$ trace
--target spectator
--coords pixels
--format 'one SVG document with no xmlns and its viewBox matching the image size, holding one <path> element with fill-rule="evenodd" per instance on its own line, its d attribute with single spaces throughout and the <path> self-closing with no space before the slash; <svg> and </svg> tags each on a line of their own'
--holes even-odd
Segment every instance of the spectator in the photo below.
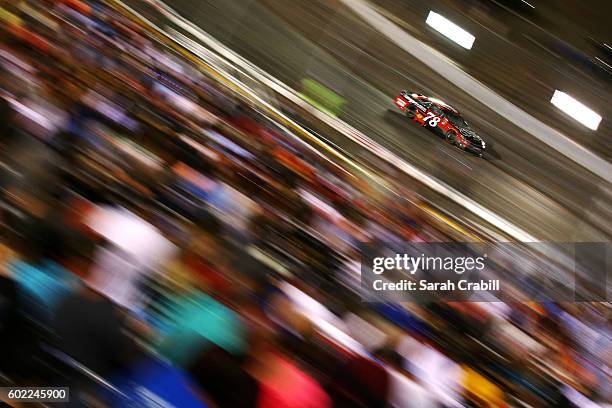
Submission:
<svg viewBox="0 0 612 408">
<path fill-rule="evenodd" d="M 231 353 L 241 353 L 244 349 L 243 329 L 242 324 L 234 312 L 199 289 L 194 288 L 188 292 L 174 299 L 168 308 L 171 313 L 168 319 L 170 322 L 168 332 L 160 341 L 158 351 L 165 357 L 182 366 L 187 366 L 193 362 L 197 355 L 215 344 Z"/>
<path fill-rule="evenodd" d="M 336 375 L 337 380 L 335 405 L 341 407 L 386 407 L 387 403 L 387 397 L 389 393 L 389 376 L 385 368 L 380 362 L 361 355 L 353 355 L 344 364 Z"/>
<path fill-rule="evenodd" d="M 167 333 L 161 339 L 158 348 L 162 355 L 182 366 L 188 366 L 205 350 L 212 346 L 216 345 L 233 354 L 238 354 L 244 351 L 245 346 L 243 325 L 238 317 L 233 311 L 205 292 L 226 287 L 217 280 L 222 277 L 216 269 L 220 264 L 224 256 L 219 235 L 220 231 L 220 223 L 213 217 L 209 215 L 201 218 L 200 223 L 206 230 L 197 229 L 195 235 L 195 242 L 191 248 L 191 253 L 197 253 L 203 258 L 194 265 L 192 282 L 185 290 L 175 296 L 167 307 L 167 321 L 164 325 L 167 329 Z"/>
<path fill-rule="evenodd" d="M 245 369 L 245 359 L 228 352 L 219 346 L 214 346 L 204 351 L 191 365 L 188 371 L 199 385 L 219 407 L 247 408 L 256 407 L 259 389 L 256 381 Z"/>
<path fill-rule="evenodd" d="M 90 282 L 93 288 L 104 294 L 123 308 L 133 311 L 138 311 L 141 306 L 141 295 L 139 287 L 143 279 L 172 257 L 176 248 L 158 229 L 142 218 L 123 208 L 115 208 L 105 207 L 97 210 L 90 218 L 88 225 L 106 240 L 106 244 L 97 250 L 95 256 L 95 265 L 93 269 Z"/>
<path fill-rule="evenodd" d="M 13 119 L 14 113 L 12 108 L 8 100 L 3 97 L 0 92 L 0 145 L 4 151 L 12 142 L 13 136 Z"/>
<path fill-rule="evenodd" d="M 304 370 L 280 345 L 275 343 L 275 339 L 271 336 L 255 343 L 251 353 L 252 360 L 249 371 L 259 383 L 259 392 L 257 408 L 274 408 L 278 407 L 291 408 L 327 408 L 332 406 L 332 402 L 329 396 L 317 381 Z"/>
<path fill-rule="evenodd" d="M 19 368 L 20 364 L 23 365 L 23 358 L 21 357 L 20 348 L 21 341 L 25 333 L 22 320 L 19 315 L 18 288 L 16 281 L 10 275 L 7 266 L 7 257 L 11 257 L 9 248 L 4 245 L 0 245 L 0 251 L 2 259 L 0 261 L 0 351 L 0 373 L 10 377 L 14 375 Z"/>
<path fill-rule="evenodd" d="M 45 217 L 33 216 L 24 220 L 22 242 L 22 248 L 26 248 L 21 259 L 13 259 L 8 266 L 19 287 L 20 303 L 24 312 L 40 324 L 48 327 L 52 320 L 54 311 L 61 299 L 73 290 L 79 285 L 79 280 L 60 265 L 57 261 L 65 258 L 66 232 Z"/>
<path fill-rule="evenodd" d="M 382 349 L 376 355 L 386 364 L 389 377 L 389 382 L 388 405 L 395 408 L 432 408 L 437 407 L 437 404 L 429 391 L 417 382 L 415 378 L 404 366 L 404 359 L 400 354 L 390 349 Z"/>
<path fill-rule="evenodd" d="M 79 290 L 69 294 L 60 301 L 55 314 L 54 327 L 63 351 L 71 357 L 94 372 L 105 377 L 125 366 L 133 355 L 133 344 L 126 336 L 122 330 L 126 322 L 125 314 L 107 297 L 91 288 L 91 267 L 83 267 L 84 283 Z"/>
</svg>

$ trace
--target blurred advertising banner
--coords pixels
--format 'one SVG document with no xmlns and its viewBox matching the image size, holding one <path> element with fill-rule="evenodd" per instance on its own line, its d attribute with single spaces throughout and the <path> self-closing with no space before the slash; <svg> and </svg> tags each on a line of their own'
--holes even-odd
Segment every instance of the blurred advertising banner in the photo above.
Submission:
<svg viewBox="0 0 612 408">
<path fill-rule="evenodd" d="M 305 78 L 301 81 L 302 91 L 300 97 L 312 105 L 334 117 L 338 117 L 341 113 L 346 101 L 341 95 L 316 80 L 309 78 Z"/>
<path fill-rule="evenodd" d="M 362 298 L 367 302 L 409 301 L 426 303 L 436 301 L 505 302 L 544 301 L 565 302 L 589 302 L 610 300 L 610 271 L 612 252 L 610 243 L 597 242 L 593 243 L 447 243 L 390 243 L 379 242 L 364 244 L 362 248 L 361 282 Z"/>
</svg>

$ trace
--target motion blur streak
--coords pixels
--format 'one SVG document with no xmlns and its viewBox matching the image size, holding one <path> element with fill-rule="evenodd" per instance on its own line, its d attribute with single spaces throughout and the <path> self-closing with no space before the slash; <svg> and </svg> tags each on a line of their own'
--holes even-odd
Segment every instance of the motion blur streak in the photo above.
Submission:
<svg viewBox="0 0 612 408">
<path fill-rule="evenodd" d="M 336 128 L 345 136 L 363 146 L 391 164 L 420 181 L 437 192 L 446 196 L 457 203 L 498 228 L 516 240 L 524 242 L 537 242 L 538 239 L 467 197 L 460 192 L 398 157 L 365 135 L 341 120 L 330 117 L 307 104 L 298 97 L 296 92 L 283 83 L 258 69 L 250 63 L 223 46 L 196 27 L 178 15 L 170 8 L 162 2 L 152 0 L 167 13 L 169 18 L 202 41 L 216 50 L 239 66 L 249 70 L 252 75 L 268 85 L 295 103 L 307 109 L 320 119 Z"/>
<path fill-rule="evenodd" d="M 331 154 L 368 177 L 376 180 L 376 176 L 355 162 L 351 160 L 342 153 L 330 146 L 324 141 L 308 132 L 301 126 L 276 109 L 241 82 L 224 70 L 222 78 L 230 82 L 239 90 L 250 98 L 255 100 L 277 116 L 283 122 L 315 142 Z M 179 33 L 170 31 L 170 35 L 154 24 L 145 17 L 138 13 L 120 0 L 110 0 L 115 4 L 119 5 L 127 10 L 150 27 L 157 31 L 158 34 L 165 36 L 196 55 L 200 58 L 199 63 L 205 64 L 211 55 L 210 52 L 198 44 Z M 186 28 L 202 40 L 202 32 L 195 29 L 177 16 L 162 2 L 155 0 L 149 0 L 155 2 L 156 6 L 164 10 L 169 18 Z M 225 49 L 215 42 L 210 38 L 205 38 L 209 45 L 212 43 L 217 51 L 222 50 L 222 55 L 235 57 L 231 50 Z M 345 169 L 339 166 L 315 149 L 306 144 L 305 147 L 311 149 L 313 152 L 353 177 L 356 177 Z M 242 66 L 248 68 L 244 61 L 240 61 Z M 262 75 L 251 70 L 258 78 Z M 216 69 L 222 69 L 219 65 Z M 302 140 L 296 137 L 300 141 Z"/>
<path fill-rule="evenodd" d="M 163 3 L 156 0 L 151 0 L 159 8 L 165 11 L 166 15 L 173 21 L 202 41 L 221 55 L 227 58 L 243 70 L 247 70 L 249 74 L 261 81 L 297 105 L 301 106 L 323 121 L 338 129 L 347 137 L 368 149 L 436 191 L 448 197 L 493 225 L 513 238 L 523 242 L 536 242 L 537 239 L 466 197 L 456 190 L 405 162 L 364 135 L 344 122 L 331 118 L 307 104 L 297 96 L 297 92 L 293 90 L 275 78 L 270 76 L 222 45 L 204 32 L 188 22 Z M 385 188 L 393 190 L 384 180 L 364 169 L 327 144 L 316 136 L 310 133 L 265 102 L 224 69 L 224 77 L 229 78 L 242 89 L 254 97 L 283 120 L 308 138 L 323 146 L 327 151 L 340 158 L 352 167 L 371 178 Z M 169 28 L 168 32 L 171 39 L 200 57 L 204 55 L 212 57 L 208 50 L 173 29 Z M 478 241 L 478 237 L 467 231 L 453 221 L 429 209 L 424 210 L 428 212 L 472 240 Z M 119 0 L 113 0 L 155 29 L 161 34 L 168 35 L 153 23 Z M 554 254 L 545 254 L 549 256 Z"/>
<path fill-rule="evenodd" d="M 612 401 L 610 382 L 610 303 L 606 303 L 606 243 L 593 243 L 606 228 L 609 185 L 506 121 L 402 51 L 336 0 L 287 1 L 283 0 L 173 0 L 172 5 L 210 35 L 186 29 L 150 1 L 124 0 L 142 19 L 112 0 L 0 0 L 0 387 L 69 386 L 71 406 L 90 408 L 297 408 L 554 407 L 603 408 Z M 454 293 L 452 299 L 435 292 L 403 293 L 402 300 L 377 296 L 368 303 L 371 248 L 385 257 L 418 251 L 418 246 L 434 249 L 433 260 L 449 254 L 460 280 L 499 278 L 504 290 Z M 451 121 L 468 140 L 498 143 L 505 159 L 497 161 L 465 154 L 449 135 L 436 140 L 405 113 L 389 110 L 403 85 L 460 106 L 470 125 L 450 109 L 427 122 Z M 509 236 L 458 204 L 463 199 L 466 206 L 495 208 L 498 226 L 509 219 L 530 235 L 593 240 L 573 244 L 577 266 L 559 265 L 559 256 L 542 257 L 531 243 L 502 244 Z M 440 37 L 440 44 L 481 59 L 488 35 L 471 26 L 480 42 L 469 53 Z M 479 252 L 488 268 L 474 276 L 468 263 Z M 1 394 L 0 405 L 17 406 L 10 393 Z M 424 21 L 429 8 L 417 19 L 423 33 L 433 34 Z M 436 287 L 438 274 L 431 270 L 422 276 Z M 369 51 L 360 48 L 363 35 L 372 41 Z M 315 104 L 310 108 L 294 92 L 298 91 Z M 315 92 L 331 98 L 331 104 L 320 103 Z M 337 116 L 332 119 L 316 109 L 317 104 Z M 332 21 L 323 29 L 316 25 L 327 17 Z M 439 1 L 442 14 L 456 17 Z M 555 110 L 546 97 L 547 114 Z"/>
<path fill-rule="evenodd" d="M 317 1 L 296 3 L 292 8 L 285 1 L 263 0 L 245 2 L 234 0 L 213 0 L 195 5 L 185 0 L 174 0 L 172 7 L 226 46 L 291 87 L 300 91 L 303 78 L 311 78 L 335 89 L 347 101 L 340 118 L 398 156 L 437 178 L 531 234 L 545 240 L 558 240 L 567 234 L 567 227 L 584 224 L 562 209 L 559 204 L 580 214 L 586 210 L 594 217 L 587 197 L 598 194 L 597 185 L 601 180 L 590 175 L 587 171 L 536 140 L 449 83 L 441 82 L 436 74 L 367 25 L 340 3 L 333 3 L 332 11 L 326 8 L 329 3 Z M 414 90 L 426 90 L 461 109 L 469 123 L 483 133 L 492 153 L 486 160 L 475 161 L 455 150 L 449 150 L 389 110 L 392 105 L 388 96 L 407 86 Z M 324 133 L 318 130 L 322 122 L 306 114 L 309 127 L 353 157 L 359 158 L 364 149 L 324 125 Z M 427 200 L 435 199 L 435 207 L 454 217 L 467 217 L 478 225 L 476 217 L 448 200 L 440 201 L 427 193 Z M 191 38 L 195 37 L 137 1 L 129 1 L 131 6 Z M 272 103 L 286 99 L 277 95 L 268 99 L 265 89 L 248 79 L 253 75 L 239 73 L 241 78 Z M 491 37 L 480 33 L 476 35 L 487 40 L 471 50 L 480 62 Z M 385 172 L 391 171 L 400 183 L 412 183 L 411 179 L 378 160 Z M 429 9 L 419 6 L 421 31 L 435 38 L 424 23 Z M 578 229 L 578 234 L 583 237 L 592 236 L 592 226 Z M 557 111 L 549 102 L 550 95 L 545 95 L 545 105 L 551 113 Z M 452 49 L 454 45 L 440 37 L 439 43 Z M 235 63 L 237 71 L 243 71 L 241 63 Z M 316 15 L 325 15 L 325 20 L 318 19 Z"/>
<path fill-rule="evenodd" d="M 349 7 L 370 24 L 399 46 L 409 52 L 423 62 L 459 87 L 468 91 L 471 95 L 485 104 L 494 107 L 496 111 L 503 114 L 506 118 L 538 139 L 581 165 L 608 182 L 612 182 L 612 164 L 570 139 L 566 136 L 535 118 L 528 113 L 508 101 L 463 71 L 438 52 L 416 39 L 380 14 L 364 0 L 339 0 L 344 4 Z"/>
</svg>

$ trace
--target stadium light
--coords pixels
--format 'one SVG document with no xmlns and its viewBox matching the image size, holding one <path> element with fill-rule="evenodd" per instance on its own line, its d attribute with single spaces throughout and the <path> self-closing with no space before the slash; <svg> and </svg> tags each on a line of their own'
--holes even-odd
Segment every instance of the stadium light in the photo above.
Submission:
<svg viewBox="0 0 612 408">
<path fill-rule="evenodd" d="M 467 49 L 471 49 L 475 39 L 475 37 L 452 22 L 441 15 L 432 11 L 430 11 L 425 24 L 427 24 L 442 34 L 463 47 Z"/>
<path fill-rule="evenodd" d="M 569 95 L 556 89 L 551 99 L 551 103 L 570 116 L 588 128 L 596 131 L 602 119 L 601 116 L 586 106 Z"/>
</svg>

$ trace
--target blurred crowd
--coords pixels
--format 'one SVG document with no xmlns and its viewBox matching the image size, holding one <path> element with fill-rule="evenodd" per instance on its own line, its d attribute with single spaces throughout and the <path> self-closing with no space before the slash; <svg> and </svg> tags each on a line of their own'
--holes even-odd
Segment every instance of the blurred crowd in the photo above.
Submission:
<svg viewBox="0 0 612 408">
<path fill-rule="evenodd" d="M 417 195 L 406 188 L 401 198 L 383 193 L 324 159 L 209 72 L 192 64 L 136 21 L 104 2 L 71 0 L 0 1 L 0 104 L 2 237 L 0 283 L 0 376 L 3 384 L 70 386 L 73 406 L 316 407 L 604 406 L 610 399 L 610 313 L 609 304 L 541 304 L 522 302 L 425 302 L 401 304 L 363 303 L 360 296 L 360 242 L 434 242 L 452 240 L 420 210 Z"/>
</svg>

